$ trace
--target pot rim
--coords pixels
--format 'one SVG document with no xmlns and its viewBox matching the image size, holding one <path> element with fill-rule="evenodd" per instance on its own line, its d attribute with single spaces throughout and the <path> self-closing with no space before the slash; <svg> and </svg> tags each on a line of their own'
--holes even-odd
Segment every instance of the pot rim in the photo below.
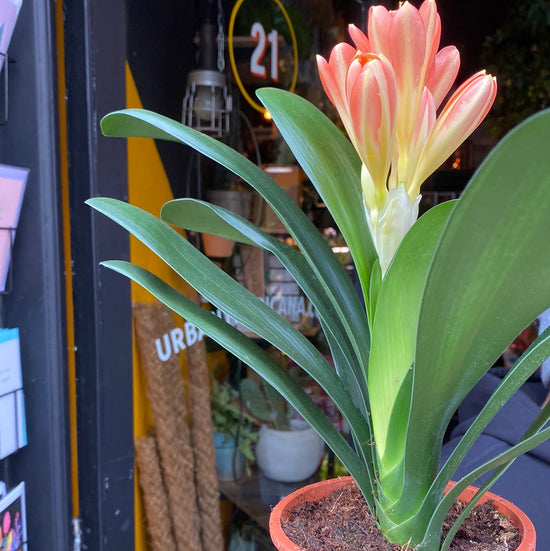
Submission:
<svg viewBox="0 0 550 551">
<path fill-rule="evenodd" d="M 302 487 L 283 498 L 272 510 L 269 522 L 269 529 L 272 540 L 276 548 L 280 551 L 302 551 L 299 547 L 287 537 L 282 528 L 281 521 L 290 516 L 290 511 L 299 505 L 308 502 L 315 501 L 327 496 L 335 490 L 349 484 L 354 480 L 350 475 L 318 482 Z M 486 492 L 478 503 L 483 503 L 489 500 L 494 500 L 497 510 L 509 518 L 519 530 L 521 542 L 516 551 L 536 551 L 536 532 L 534 526 L 528 516 L 518 507 L 508 500 L 494 493 Z M 468 502 L 479 488 L 469 485 L 458 497 Z M 447 486 L 447 490 L 456 484 L 451 481 Z"/>
<path fill-rule="evenodd" d="M 290 429 L 286 430 L 275 429 L 267 424 L 262 424 L 259 430 L 264 432 L 275 433 L 295 433 L 302 434 L 305 432 L 317 434 L 313 428 L 305 421 L 290 419 Z"/>
</svg>

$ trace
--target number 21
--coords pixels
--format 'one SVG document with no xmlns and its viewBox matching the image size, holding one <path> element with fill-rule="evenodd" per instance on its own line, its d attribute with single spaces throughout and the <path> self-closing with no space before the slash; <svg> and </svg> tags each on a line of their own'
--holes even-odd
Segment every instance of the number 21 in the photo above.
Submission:
<svg viewBox="0 0 550 551">
<path fill-rule="evenodd" d="M 250 62 L 250 70 L 253 75 L 260 78 L 266 78 L 266 67 L 261 64 L 266 52 L 268 41 L 270 45 L 271 57 L 270 78 L 277 83 L 279 79 L 278 68 L 278 60 L 279 56 L 278 45 L 278 34 L 276 30 L 272 30 L 267 36 L 261 23 L 255 21 L 252 26 L 250 35 L 256 43 Z"/>
</svg>

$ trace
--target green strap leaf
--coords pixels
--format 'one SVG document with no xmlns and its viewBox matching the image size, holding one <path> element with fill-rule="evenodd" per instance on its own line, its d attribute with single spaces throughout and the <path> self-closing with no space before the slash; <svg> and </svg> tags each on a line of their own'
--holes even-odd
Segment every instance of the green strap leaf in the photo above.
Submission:
<svg viewBox="0 0 550 551">
<path fill-rule="evenodd" d="M 327 296 L 327 290 L 312 277 L 310 267 L 301 253 L 271 235 L 264 232 L 247 220 L 232 212 L 212 204 L 193 199 L 176 199 L 164 205 L 161 211 L 161 217 L 168 223 L 193 231 L 207 231 L 240 242 L 260 247 L 274 254 L 287 269 L 315 307 L 329 345 L 337 373 L 357 408 L 361 411 L 370 435 L 371 434 L 368 401 L 368 393 L 364 376 L 360 349 L 357 345 L 355 329 L 350 326 L 350 320 L 336 308 L 337 297 Z M 369 464 L 374 463 L 375 459 L 370 436 L 368 442 L 358 440 L 355 445 Z"/>
<path fill-rule="evenodd" d="M 186 144 L 238 175 L 263 197 L 286 227 L 310 265 L 319 282 L 330 290 L 330 295 L 338 297 L 338 306 L 347 318 L 354 329 L 358 346 L 362 347 L 361 358 L 368 362 L 369 340 L 368 321 L 350 279 L 345 277 L 346 272 L 317 229 L 286 192 L 256 165 L 228 146 L 204 134 L 164 116 L 149 111 L 137 109 L 128 109 L 109 114 L 102 119 L 101 126 L 103 133 L 108 136 L 139 137 L 148 137 L 173 141 Z M 333 161 L 325 159 L 325 165 Z"/>
<path fill-rule="evenodd" d="M 361 162 L 351 143 L 337 127 L 319 110 L 308 101 L 294 94 L 276 88 L 263 88 L 256 93 L 272 116 L 279 130 L 301 166 L 309 177 L 328 208 L 349 247 L 360 277 L 365 302 L 368 306 L 369 296 L 370 273 L 377 257 L 366 218 L 361 187 Z"/>
<path fill-rule="evenodd" d="M 506 402 L 511 398 L 538 368 L 545 359 L 550 356 L 550 328 L 547 328 L 530 346 L 520 357 L 494 392 L 461 439 L 441 469 L 429 492 L 439 496 L 468 451 L 490 422 L 498 413 Z M 546 422 L 542 416 L 542 423 L 539 415 L 532 430 L 537 430 Z"/>
<path fill-rule="evenodd" d="M 118 200 L 106 198 L 88 199 L 87 204 L 115 221 L 141 241 L 164 261 L 212 304 L 233 319 L 248 328 L 283 352 L 300 366 L 325 390 L 348 423 L 358 441 L 368 442 L 370 433 L 363 417 L 340 382 L 333 368 L 311 342 L 268 306 L 213 263 L 178 233 L 156 217 L 143 210 Z"/>
<path fill-rule="evenodd" d="M 493 473 L 479 489 L 458 517 L 451 528 L 448 532 L 441 546 L 441 551 L 448 551 L 454 537 L 469 514 L 483 496 L 484 493 L 489 490 L 493 485 L 506 471 L 512 463 L 512 460 L 510 462 L 499 467 Z M 440 538 L 436 540 L 439 542 Z"/>
<path fill-rule="evenodd" d="M 550 327 L 539 336 L 517 361 L 489 399 L 474 421 L 470 426 L 441 469 L 425 497 L 423 504 L 415 518 L 416 523 L 426 522 L 435 509 L 447 484 L 461 461 L 489 423 L 521 386 L 540 365 L 542 361 L 550 355 Z M 548 420 L 550 415 L 550 408 L 542 411 L 524 434 L 523 439 L 532 436 L 541 429 Z M 508 465 L 503 465 L 487 482 L 491 484 L 507 469 Z"/>
<path fill-rule="evenodd" d="M 509 134 L 489 156 L 474 176 L 451 215 L 432 264 L 426 287 L 419 321 L 414 372 L 415 376 L 404 466 L 406 485 L 404 493 L 410 497 L 408 507 L 417 507 L 432 482 L 433 473 L 437 472 L 443 434 L 454 411 L 484 373 L 491 367 L 508 344 L 542 311 L 550 304 L 550 256 L 549 252 L 550 218 L 547 211 L 550 204 L 550 157 L 547 152 L 550 141 L 550 111 L 544 111 L 529 119 Z M 403 516 L 410 516 L 410 512 L 402 511 Z"/>
<path fill-rule="evenodd" d="M 218 206 L 194 199 L 176 199 L 165 204 L 161 211 L 161 218 L 171 224 L 188 230 L 211 233 L 243 243 L 260 247 L 274 254 L 286 268 L 315 307 L 337 361 L 337 371 L 357 406 L 368 420 L 366 400 L 368 395 L 361 362 L 361 349 L 357 344 L 354 332 L 347 317 L 336 307 L 338 297 L 328 296 L 328 290 L 321 285 L 316 278 L 312 278 L 309 264 L 301 253 L 273 236 L 264 232 L 249 221 L 234 213 Z"/>
<path fill-rule="evenodd" d="M 409 231 L 399 248 L 382 284 L 378 299 L 372 334 L 371 356 L 368 372 L 368 384 L 370 393 L 378 398 L 372 401 L 372 421 L 377 450 L 380 457 L 380 475 L 382 480 L 402 461 L 406 442 L 412 380 L 408 386 L 408 393 L 403 393 L 402 388 L 413 368 L 417 327 L 423 291 L 431 262 L 442 231 L 455 202 L 448 202 L 439 205 L 425 213 Z M 393 493 L 384 488 L 385 493 L 389 495 Z M 395 489 L 400 492 L 400 484 Z"/>
<path fill-rule="evenodd" d="M 191 198 L 182 198 L 169 201 L 163 205 L 161 209 L 160 218 L 172 225 L 191 231 L 208 233 L 248 245 L 255 245 L 259 239 L 264 239 L 264 232 L 241 216 L 220 206 L 200 200 Z"/>
<path fill-rule="evenodd" d="M 264 351 L 255 343 L 229 324 L 190 300 L 156 276 L 140 267 L 124 261 L 104 261 L 103 265 L 126 276 L 141 285 L 172 310 L 201 329 L 205 333 L 253 369 L 280 393 L 316 431 L 335 452 L 346 468 L 363 487 L 370 485 L 368 473 L 357 455 L 324 414 L 291 376 L 286 372 Z"/>
<path fill-rule="evenodd" d="M 427 529 L 424 539 L 428 544 L 432 542 L 440 530 L 447 512 L 451 507 L 463 490 L 484 474 L 496 469 L 497 470 L 505 468 L 518 457 L 530 451 L 550 438 L 550 427 L 531 434 L 531 431 L 514 446 L 483 464 L 458 481 L 443 497 L 436 509 Z M 489 486 L 503 473 L 499 471 L 484 484 L 483 489 Z M 437 538 L 437 546 L 433 543 L 434 547 L 424 546 L 419 548 L 428 551 L 432 549 L 439 549 L 439 541 Z M 547 421 L 550 416 L 547 411 Z"/>
<path fill-rule="evenodd" d="M 483 475 L 493 470 L 497 470 L 486 482 L 482 488 L 487 489 L 502 473 L 513 460 L 533 449 L 550 438 L 550 427 L 522 439 L 514 446 L 480 466 L 458 481 L 439 501 L 431 518 L 423 519 L 418 514 L 406 519 L 401 524 L 397 524 L 387 532 L 393 538 L 406 541 L 410 537 L 413 541 L 422 542 L 414 548 L 425 551 L 436 551 L 440 549 L 440 542 L 441 528 L 447 513 L 462 491 Z"/>
</svg>

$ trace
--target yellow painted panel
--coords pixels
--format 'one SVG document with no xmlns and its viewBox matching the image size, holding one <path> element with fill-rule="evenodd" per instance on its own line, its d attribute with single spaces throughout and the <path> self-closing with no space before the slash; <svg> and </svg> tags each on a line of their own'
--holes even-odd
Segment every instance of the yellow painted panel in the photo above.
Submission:
<svg viewBox="0 0 550 551">
<path fill-rule="evenodd" d="M 127 141 L 128 163 L 128 182 L 129 202 L 158 216 L 162 205 L 174 198 L 161 160 L 153 139 L 131 138 Z M 144 372 L 140 365 L 138 353 L 134 337 L 133 388 L 134 412 L 134 438 L 144 435 L 153 427 L 151 411 L 146 394 L 146 381 Z M 191 294 L 191 288 L 176 274 L 136 239 L 131 236 L 130 247 L 130 255 L 131 261 L 149 270 L 186 294 Z M 138 486 L 138 473 L 136 477 L 135 506 L 135 551 L 144 551 L 148 549 L 144 525 L 145 521 L 142 501 Z M 126 68 L 127 108 L 141 108 L 142 104 L 130 69 L 127 63 Z M 151 303 L 155 299 L 139 285 L 132 283 L 132 302 Z M 185 355 L 181 355 L 183 373 L 186 378 Z M 177 323 L 182 324 L 180 319 Z"/>
<path fill-rule="evenodd" d="M 74 310 L 73 299 L 71 242 L 69 200 L 68 154 L 65 70 L 63 2 L 56 2 L 56 37 L 58 88 L 59 134 L 61 196 L 63 227 L 63 242 L 65 273 L 65 304 L 67 351 L 67 370 L 68 392 L 71 484 L 72 510 L 73 519 L 79 517 L 78 453 L 77 434 L 76 383 L 75 338 L 74 331 Z"/>
</svg>

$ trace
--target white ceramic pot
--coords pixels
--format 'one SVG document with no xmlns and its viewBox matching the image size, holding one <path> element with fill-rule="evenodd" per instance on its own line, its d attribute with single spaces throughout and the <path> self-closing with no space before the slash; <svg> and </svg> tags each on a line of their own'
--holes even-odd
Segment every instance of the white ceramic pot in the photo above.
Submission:
<svg viewBox="0 0 550 551">
<path fill-rule="evenodd" d="M 291 420 L 291 431 L 274 430 L 264 425 L 260 429 L 258 442 L 256 448 L 256 459 L 258 467 L 266 477 L 281 482 L 296 482 L 306 479 L 312 475 L 318 467 L 325 451 L 324 443 L 314 430 L 304 421 L 298 420 Z"/>
</svg>

